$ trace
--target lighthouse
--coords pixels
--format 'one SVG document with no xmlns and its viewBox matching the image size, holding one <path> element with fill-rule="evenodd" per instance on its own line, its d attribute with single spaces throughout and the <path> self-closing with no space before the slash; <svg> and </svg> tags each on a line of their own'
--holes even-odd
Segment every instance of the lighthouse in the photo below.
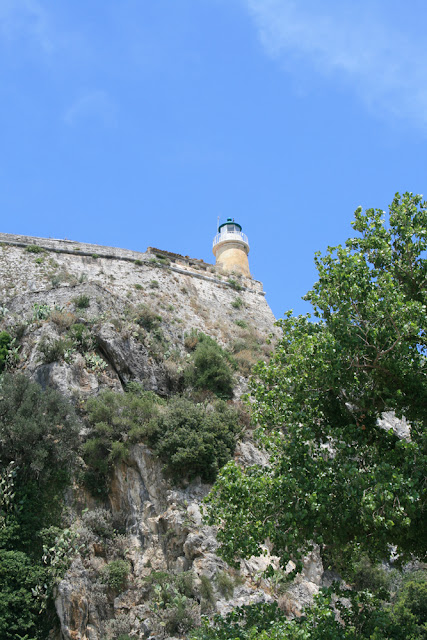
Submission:
<svg viewBox="0 0 427 640">
<path fill-rule="evenodd" d="M 242 231 L 242 227 L 231 218 L 227 218 L 227 221 L 218 227 L 218 232 L 213 241 L 213 252 L 216 258 L 216 265 L 229 272 L 235 272 L 250 277 L 249 264 L 248 259 L 249 247 L 248 238 Z"/>
</svg>

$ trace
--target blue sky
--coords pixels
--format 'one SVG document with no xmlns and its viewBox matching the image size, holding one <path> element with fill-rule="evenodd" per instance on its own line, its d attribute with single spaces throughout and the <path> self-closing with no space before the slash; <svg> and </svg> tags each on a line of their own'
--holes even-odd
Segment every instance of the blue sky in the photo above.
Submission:
<svg viewBox="0 0 427 640">
<path fill-rule="evenodd" d="M 427 124 L 427 46 L 424 33 L 427 16 L 426 0 L 413 0 L 405 6 L 400 0 L 297 0 L 83 0 L 0 0 L 0 231 L 70 239 L 143 250 L 149 245 L 213 262 L 211 249 L 217 218 L 235 217 L 249 237 L 251 271 L 263 282 L 270 305 L 278 318 L 289 307 L 300 313 L 309 310 L 301 298 L 315 281 L 314 252 L 344 241 L 351 233 L 350 221 L 356 206 L 386 209 L 396 191 L 425 192 Z"/>
</svg>

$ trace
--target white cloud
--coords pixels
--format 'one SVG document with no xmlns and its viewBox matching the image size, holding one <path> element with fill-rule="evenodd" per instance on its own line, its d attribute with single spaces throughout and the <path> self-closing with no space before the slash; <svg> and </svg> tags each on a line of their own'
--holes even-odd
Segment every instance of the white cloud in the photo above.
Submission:
<svg viewBox="0 0 427 640">
<path fill-rule="evenodd" d="M 53 32 L 48 13 L 38 0 L 0 0 L 0 35 L 1 39 L 11 42 L 17 39 L 29 39 L 33 41 L 46 53 L 50 53 L 54 50 Z"/>
<path fill-rule="evenodd" d="M 384 115 L 409 119 L 418 126 L 427 127 L 427 50 L 424 39 L 416 24 L 413 33 L 405 32 L 399 25 L 392 23 L 387 11 L 387 2 L 377 3 L 373 0 L 358 2 L 306 1 L 280 0 L 243 0 L 256 24 L 261 42 L 269 55 L 281 61 L 288 71 L 299 67 L 294 60 L 308 62 L 317 72 L 346 83 L 368 107 Z"/>
<path fill-rule="evenodd" d="M 97 90 L 92 90 L 79 97 L 66 110 L 63 116 L 64 122 L 70 126 L 76 125 L 80 122 L 88 119 L 100 122 L 106 126 L 110 126 L 114 124 L 116 117 L 116 105 L 105 91 Z"/>
</svg>

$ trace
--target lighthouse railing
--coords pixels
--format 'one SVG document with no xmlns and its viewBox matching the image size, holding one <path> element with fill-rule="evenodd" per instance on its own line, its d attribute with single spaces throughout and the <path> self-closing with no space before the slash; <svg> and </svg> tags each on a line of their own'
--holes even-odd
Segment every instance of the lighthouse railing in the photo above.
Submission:
<svg viewBox="0 0 427 640">
<path fill-rule="evenodd" d="M 246 235 L 242 232 L 231 232 L 223 231 L 217 234 L 214 238 L 213 242 L 213 246 L 221 242 L 226 241 L 231 241 L 235 240 L 236 241 L 243 242 L 249 247 L 248 239 Z"/>
</svg>

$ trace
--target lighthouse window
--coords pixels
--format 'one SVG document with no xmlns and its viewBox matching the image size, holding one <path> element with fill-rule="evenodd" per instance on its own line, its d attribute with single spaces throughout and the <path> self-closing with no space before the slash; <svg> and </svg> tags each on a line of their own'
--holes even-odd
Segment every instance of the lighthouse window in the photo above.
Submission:
<svg viewBox="0 0 427 640">
<path fill-rule="evenodd" d="M 234 233 L 236 230 L 235 225 L 227 225 L 227 231 L 231 233 Z"/>
</svg>

